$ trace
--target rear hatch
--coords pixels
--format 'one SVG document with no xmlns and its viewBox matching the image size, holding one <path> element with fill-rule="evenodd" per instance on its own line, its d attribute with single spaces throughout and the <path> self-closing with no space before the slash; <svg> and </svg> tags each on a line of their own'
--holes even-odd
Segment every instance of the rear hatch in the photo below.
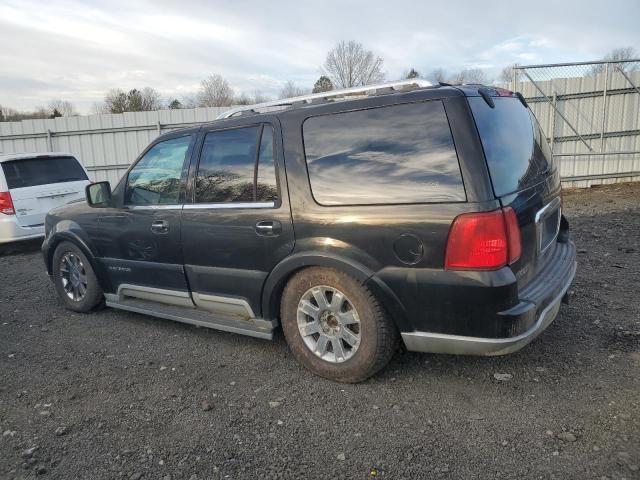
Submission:
<svg viewBox="0 0 640 480">
<path fill-rule="evenodd" d="M 51 209 L 77 199 L 84 197 L 84 188 L 89 182 L 86 172 L 76 159 L 70 156 L 38 156 L 33 158 L 19 159 L 7 161 L 1 164 L 16 213 L 18 224 L 23 227 L 29 227 L 43 225 L 46 213 Z"/>
<path fill-rule="evenodd" d="M 520 259 L 510 266 L 517 277 L 519 288 L 527 285 L 553 256 L 561 221 L 561 194 L 560 177 L 545 136 L 534 116 L 525 103 L 508 91 L 496 89 L 484 89 L 484 93 L 491 96 L 487 99 L 480 96 L 468 98 L 482 143 L 495 194 L 504 207 L 510 207 L 515 210 L 521 231 L 522 251 Z"/>
</svg>

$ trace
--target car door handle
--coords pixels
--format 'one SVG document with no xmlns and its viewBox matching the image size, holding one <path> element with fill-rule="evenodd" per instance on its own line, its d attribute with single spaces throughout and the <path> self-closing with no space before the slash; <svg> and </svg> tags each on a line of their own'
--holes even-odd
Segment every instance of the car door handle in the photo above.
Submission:
<svg viewBox="0 0 640 480">
<path fill-rule="evenodd" d="M 169 224 L 167 221 L 163 220 L 158 220 L 160 221 L 153 221 L 151 225 L 151 230 L 153 233 L 160 234 L 164 234 L 168 233 L 169 229 Z"/>
<path fill-rule="evenodd" d="M 276 221 L 268 220 L 263 220 L 265 221 L 260 221 L 256 223 L 255 228 L 256 232 L 260 235 L 267 236 L 276 236 L 280 234 L 282 230 L 282 226 L 280 222 Z"/>
</svg>

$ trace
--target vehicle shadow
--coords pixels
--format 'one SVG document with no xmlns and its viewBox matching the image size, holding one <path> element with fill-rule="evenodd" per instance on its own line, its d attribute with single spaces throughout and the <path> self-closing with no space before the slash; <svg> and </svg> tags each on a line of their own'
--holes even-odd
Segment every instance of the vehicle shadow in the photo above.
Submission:
<svg viewBox="0 0 640 480">
<path fill-rule="evenodd" d="M 37 239 L 18 242 L 14 242 L 0 245 L 0 257 L 16 255 L 31 254 L 39 252 L 41 248 L 43 239 L 39 238 Z"/>
</svg>

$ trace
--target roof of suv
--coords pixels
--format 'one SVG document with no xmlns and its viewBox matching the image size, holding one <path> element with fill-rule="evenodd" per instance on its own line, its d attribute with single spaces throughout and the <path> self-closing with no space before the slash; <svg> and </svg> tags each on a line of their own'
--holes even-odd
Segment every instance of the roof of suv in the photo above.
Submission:
<svg viewBox="0 0 640 480">
<path fill-rule="evenodd" d="M 73 154 L 66 152 L 26 152 L 24 153 L 16 153 L 4 154 L 0 153 L 0 163 L 7 161 L 29 159 L 37 158 L 54 157 L 73 157 L 75 158 Z"/>
</svg>

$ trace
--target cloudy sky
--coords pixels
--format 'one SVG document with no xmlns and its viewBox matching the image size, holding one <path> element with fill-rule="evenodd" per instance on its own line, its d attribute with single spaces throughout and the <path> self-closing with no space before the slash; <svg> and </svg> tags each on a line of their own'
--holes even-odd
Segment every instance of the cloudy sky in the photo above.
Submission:
<svg viewBox="0 0 640 480">
<path fill-rule="evenodd" d="M 541 0 L 533 2 L 453 1 L 314 1 L 187 0 L 171 2 L 163 0 L 56 1 L 0 0 L 0 105 L 29 110 L 57 98 L 72 101 L 81 114 L 90 112 L 93 102 L 100 102 L 109 88 L 155 87 L 166 99 L 196 93 L 200 80 L 213 73 L 221 73 L 238 93 L 259 90 L 274 96 L 288 79 L 308 89 L 318 77 L 327 51 L 342 39 L 355 39 L 384 58 L 384 69 L 389 80 L 412 67 L 425 74 L 438 67 L 450 70 L 479 67 L 495 71 L 511 63 L 529 64 L 600 59 L 611 48 L 631 46 L 640 52 L 640 0 L 579 1 Z"/>
</svg>

